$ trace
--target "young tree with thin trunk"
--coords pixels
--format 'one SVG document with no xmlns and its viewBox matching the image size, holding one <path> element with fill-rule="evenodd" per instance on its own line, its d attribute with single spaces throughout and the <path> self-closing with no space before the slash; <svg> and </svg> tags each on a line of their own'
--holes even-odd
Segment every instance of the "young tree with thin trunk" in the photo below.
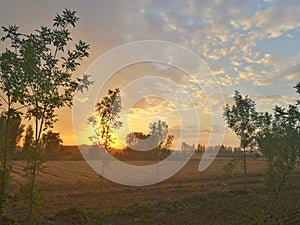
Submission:
<svg viewBox="0 0 300 225">
<path fill-rule="evenodd" d="M 26 34 L 19 34 L 17 26 L 4 27 L 3 30 L 6 35 L 1 40 L 9 42 L 12 50 L 6 49 L 7 58 L 5 66 L 15 76 L 19 78 L 23 88 L 18 101 L 26 107 L 26 119 L 34 119 L 34 142 L 32 151 L 27 161 L 27 165 L 25 170 L 29 180 L 27 193 L 28 207 L 26 218 L 27 225 L 36 224 L 36 200 L 35 196 L 36 190 L 36 177 L 37 173 L 41 167 L 40 161 L 43 156 L 43 149 L 41 148 L 40 141 L 42 132 L 51 127 L 57 120 L 55 110 L 64 107 L 71 107 L 73 103 L 73 98 L 76 92 L 85 88 L 92 83 L 88 80 L 88 75 L 83 75 L 83 78 L 72 79 L 74 73 L 80 65 L 81 60 L 89 56 L 88 52 L 89 46 L 84 42 L 80 40 L 74 44 L 74 49 L 70 51 L 73 41 L 70 35 L 70 27 L 75 27 L 79 19 L 76 15 L 77 12 L 65 9 L 62 14 L 56 14 L 52 28 L 43 26 L 34 33 Z"/>
<path fill-rule="evenodd" d="M 106 148 L 104 149 L 109 150 L 115 142 L 115 139 L 113 135 L 115 129 L 121 128 L 123 122 L 119 121 L 119 117 L 120 118 L 119 114 L 121 110 L 121 102 L 120 91 L 118 88 L 114 90 L 109 90 L 107 96 L 104 96 L 102 100 L 96 104 L 96 108 L 95 112 L 93 116 L 89 118 L 88 122 L 92 125 L 96 133 L 95 137 L 101 147 Z"/>
<path fill-rule="evenodd" d="M 120 91 L 118 88 L 114 90 L 109 90 L 107 95 L 103 97 L 101 101 L 96 104 L 96 109 L 94 115 L 88 119 L 88 123 L 92 125 L 96 134 L 95 137 L 90 137 L 95 140 L 103 152 L 104 154 L 103 162 L 102 163 L 103 167 L 102 169 L 104 174 L 105 159 L 107 151 L 111 149 L 112 145 L 116 142 L 113 134 L 114 130 L 118 129 L 122 126 L 122 122 L 118 120 L 120 118 L 119 114 L 121 110 L 121 100 Z M 99 183 L 100 191 L 100 200 L 99 205 L 102 210 L 102 196 L 103 182 L 104 178 L 100 174 L 100 185 Z"/>
<path fill-rule="evenodd" d="M 253 146 L 255 139 L 255 134 L 257 126 L 257 118 L 258 114 L 256 110 L 254 101 L 247 96 L 243 97 L 239 91 L 235 91 L 235 94 L 233 98 L 235 104 L 231 106 L 227 105 L 224 108 L 224 112 L 223 114 L 227 123 L 228 127 L 233 130 L 240 140 L 240 145 L 243 150 L 243 167 L 245 182 L 246 184 L 247 175 L 246 156 L 246 152 L 247 148 L 249 148 Z"/>
</svg>

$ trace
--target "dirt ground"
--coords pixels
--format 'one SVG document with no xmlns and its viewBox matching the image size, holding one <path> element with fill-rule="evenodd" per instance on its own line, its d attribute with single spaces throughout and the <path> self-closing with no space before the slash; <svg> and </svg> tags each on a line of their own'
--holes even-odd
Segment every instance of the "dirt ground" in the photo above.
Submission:
<svg viewBox="0 0 300 225">
<path fill-rule="evenodd" d="M 179 172 L 169 179 L 161 183 L 144 187 L 133 187 L 121 185 L 105 180 L 100 189 L 100 176 L 84 161 L 48 161 L 46 167 L 38 176 L 37 180 L 38 188 L 42 194 L 42 206 L 39 218 L 41 224 L 149 224 L 260 224 L 260 218 L 268 199 L 268 193 L 263 187 L 263 175 L 267 163 L 260 159 L 249 159 L 247 164 L 248 174 L 246 188 L 244 188 L 244 179 L 242 175 L 241 164 L 233 173 L 233 177 L 222 185 L 223 167 L 231 159 L 223 158 L 217 158 L 209 168 L 203 172 L 198 171 L 199 160 L 193 159 Z M 300 174 L 295 174 L 288 180 L 287 185 L 277 202 L 274 213 L 270 216 L 268 224 L 300 224 Z M 8 217 L 20 222 L 24 213 L 24 206 L 22 188 L 24 183 L 23 170 L 24 164 L 20 162 L 14 162 L 11 184 L 13 194 L 10 200 L 8 211 Z"/>
</svg>

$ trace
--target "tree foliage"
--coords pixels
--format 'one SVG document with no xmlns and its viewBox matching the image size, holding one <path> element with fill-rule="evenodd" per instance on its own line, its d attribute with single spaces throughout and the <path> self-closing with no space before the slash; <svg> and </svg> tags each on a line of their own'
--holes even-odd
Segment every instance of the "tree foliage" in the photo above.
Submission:
<svg viewBox="0 0 300 225">
<path fill-rule="evenodd" d="M 10 174 L 12 166 L 11 161 L 12 156 L 22 136 L 24 129 L 24 125 L 21 124 L 21 118 L 17 115 L 13 118 L 8 119 L 8 115 L 4 112 L 0 117 L 0 161 L 1 159 L 0 168 L 0 186 L 1 190 L 0 197 L 0 204 L 1 216 L 3 215 L 6 202 L 7 202 L 9 191 Z"/>
<path fill-rule="evenodd" d="M 46 152 L 52 152 L 57 151 L 61 149 L 61 144 L 62 146 L 63 141 L 60 137 L 60 134 L 49 130 L 48 132 L 42 135 L 41 142 L 42 148 L 44 148 Z"/>
<path fill-rule="evenodd" d="M 168 124 L 164 121 L 159 120 L 156 122 L 150 123 L 149 126 L 151 139 L 153 140 L 153 146 L 159 149 L 164 149 L 168 150 L 171 149 L 173 140 L 174 140 L 174 136 L 172 135 L 168 135 L 169 132 L 169 128 Z"/>
<path fill-rule="evenodd" d="M 158 160 L 163 159 L 169 156 L 173 143 L 174 135 L 168 135 L 169 130 L 166 122 L 160 120 L 149 124 L 149 133 L 146 134 L 142 132 L 132 132 L 128 134 L 126 138 L 127 148 L 127 153 L 133 157 L 139 157 L 145 159 L 154 159 Z"/>
<path fill-rule="evenodd" d="M 159 147 L 159 138 L 157 133 L 157 135 L 145 134 L 142 132 L 132 132 L 128 134 L 127 135 L 126 139 L 127 147 L 129 148 L 137 150 L 152 150 L 156 148 L 157 148 L 161 150 L 169 150 L 171 149 L 173 145 L 174 135 L 167 135 L 165 139 L 163 141 Z"/>
<path fill-rule="evenodd" d="M 17 148 L 20 143 L 21 138 L 24 131 L 24 126 L 20 117 L 18 116 L 9 120 L 8 139 L 8 152 L 10 157 L 13 154 L 15 149 Z M 5 137 L 6 123 L 7 117 L 3 116 L 0 116 L 0 148 L 2 149 L 4 145 L 3 144 L 5 141 Z"/>
<path fill-rule="evenodd" d="M 295 87 L 296 91 L 300 96 L 300 83 L 299 81 Z M 300 105 L 300 101 L 298 98 L 297 103 L 297 105 Z"/>
<path fill-rule="evenodd" d="M 247 96 L 243 97 L 238 91 L 235 91 L 234 100 L 235 104 L 231 106 L 227 105 L 224 108 L 224 112 L 223 114 L 228 125 L 228 127 L 234 131 L 240 140 L 240 144 L 243 149 L 250 147 L 254 144 L 255 138 L 255 133 L 257 125 L 256 123 L 258 114 L 257 114 L 254 101 Z"/>
<path fill-rule="evenodd" d="M 251 147 L 255 145 L 255 134 L 257 127 L 257 120 L 258 114 L 256 111 L 255 104 L 253 100 L 247 96 L 243 97 L 239 91 L 235 91 L 235 94 L 233 98 L 235 104 L 231 106 L 227 105 L 224 108 L 224 112 L 223 114 L 229 128 L 232 129 L 240 140 L 240 145 L 243 150 L 243 158 L 244 172 L 245 182 L 247 177 L 246 168 L 246 149 Z"/>
<path fill-rule="evenodd" d="M 32 147 L 33 149 L 34 137 L 34 133 L 33 129 L 31 125 L 29 125 L 26 129 L 24 138 L 23 147 L 23 151 L 27 151 L 31 149 Z"/>
<path fill-rule="evenodd" d="M 101 146 L 109 150 L 114 143 L 115 143 L 115 139 L 113 135 L 115 129 L 121 128 L 122 123 L 119 119 L 119 114 L 121 110 L 121 100 L 120 91 L 118 88 L 114 90 L 109 90 L 107 96 L 103 97 L 102 101 L 97 103 L 95 112 L 93 116 L 89 118 L 88 122 L 93 125 L 94 129 L 96 133 L 96 137 L 93 137 L 99 142 Z"/>
<path fill-rule="evenodd" d="M 127 133 L 126 139 L 126 143 L 128 148 L 140 149 L 141 148 L 149 149 L 151 143 L 147 143 L 149 142 L 150 134 L 145 134 L 142 132 L 132 132 L 128 134 Z"/>
</svg>

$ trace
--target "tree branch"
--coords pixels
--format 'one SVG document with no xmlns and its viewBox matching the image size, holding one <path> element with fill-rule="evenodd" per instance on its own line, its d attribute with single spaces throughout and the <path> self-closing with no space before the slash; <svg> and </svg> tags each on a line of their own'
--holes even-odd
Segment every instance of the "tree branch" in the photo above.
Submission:
<svg viewBox="0 0 300 225">
<path fill-rule="evenodd" d="M 1 94 L 0 97 L 7 105 L 8 103 L 8 102 Z"/>
</svg>

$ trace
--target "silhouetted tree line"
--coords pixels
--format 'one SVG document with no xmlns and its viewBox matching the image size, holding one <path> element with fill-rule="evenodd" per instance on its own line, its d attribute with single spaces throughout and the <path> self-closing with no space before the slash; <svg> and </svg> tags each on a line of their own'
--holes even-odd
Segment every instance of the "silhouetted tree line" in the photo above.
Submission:
<svg viewBox="0 0 300 225">
<path fill-rule="evenodd" d="M 209 154 L 209 152 L 214 152 L 218 151 L 218 157 L 232 157 L 236 154 L 240 153 L 241 152 L 241 148 L 239 147 L 234 147 L 222 145 L 211 146 L 207 146 L 199 144 L 198 144 L 196 148 L 194 144 L 191 145 L 186 143 L 187 142 L 182 142 L 181 149 L 183 152 L 186 151 L 195 151 L 196 154 L 203 154 L 206 150 Z"/>
</svg>

